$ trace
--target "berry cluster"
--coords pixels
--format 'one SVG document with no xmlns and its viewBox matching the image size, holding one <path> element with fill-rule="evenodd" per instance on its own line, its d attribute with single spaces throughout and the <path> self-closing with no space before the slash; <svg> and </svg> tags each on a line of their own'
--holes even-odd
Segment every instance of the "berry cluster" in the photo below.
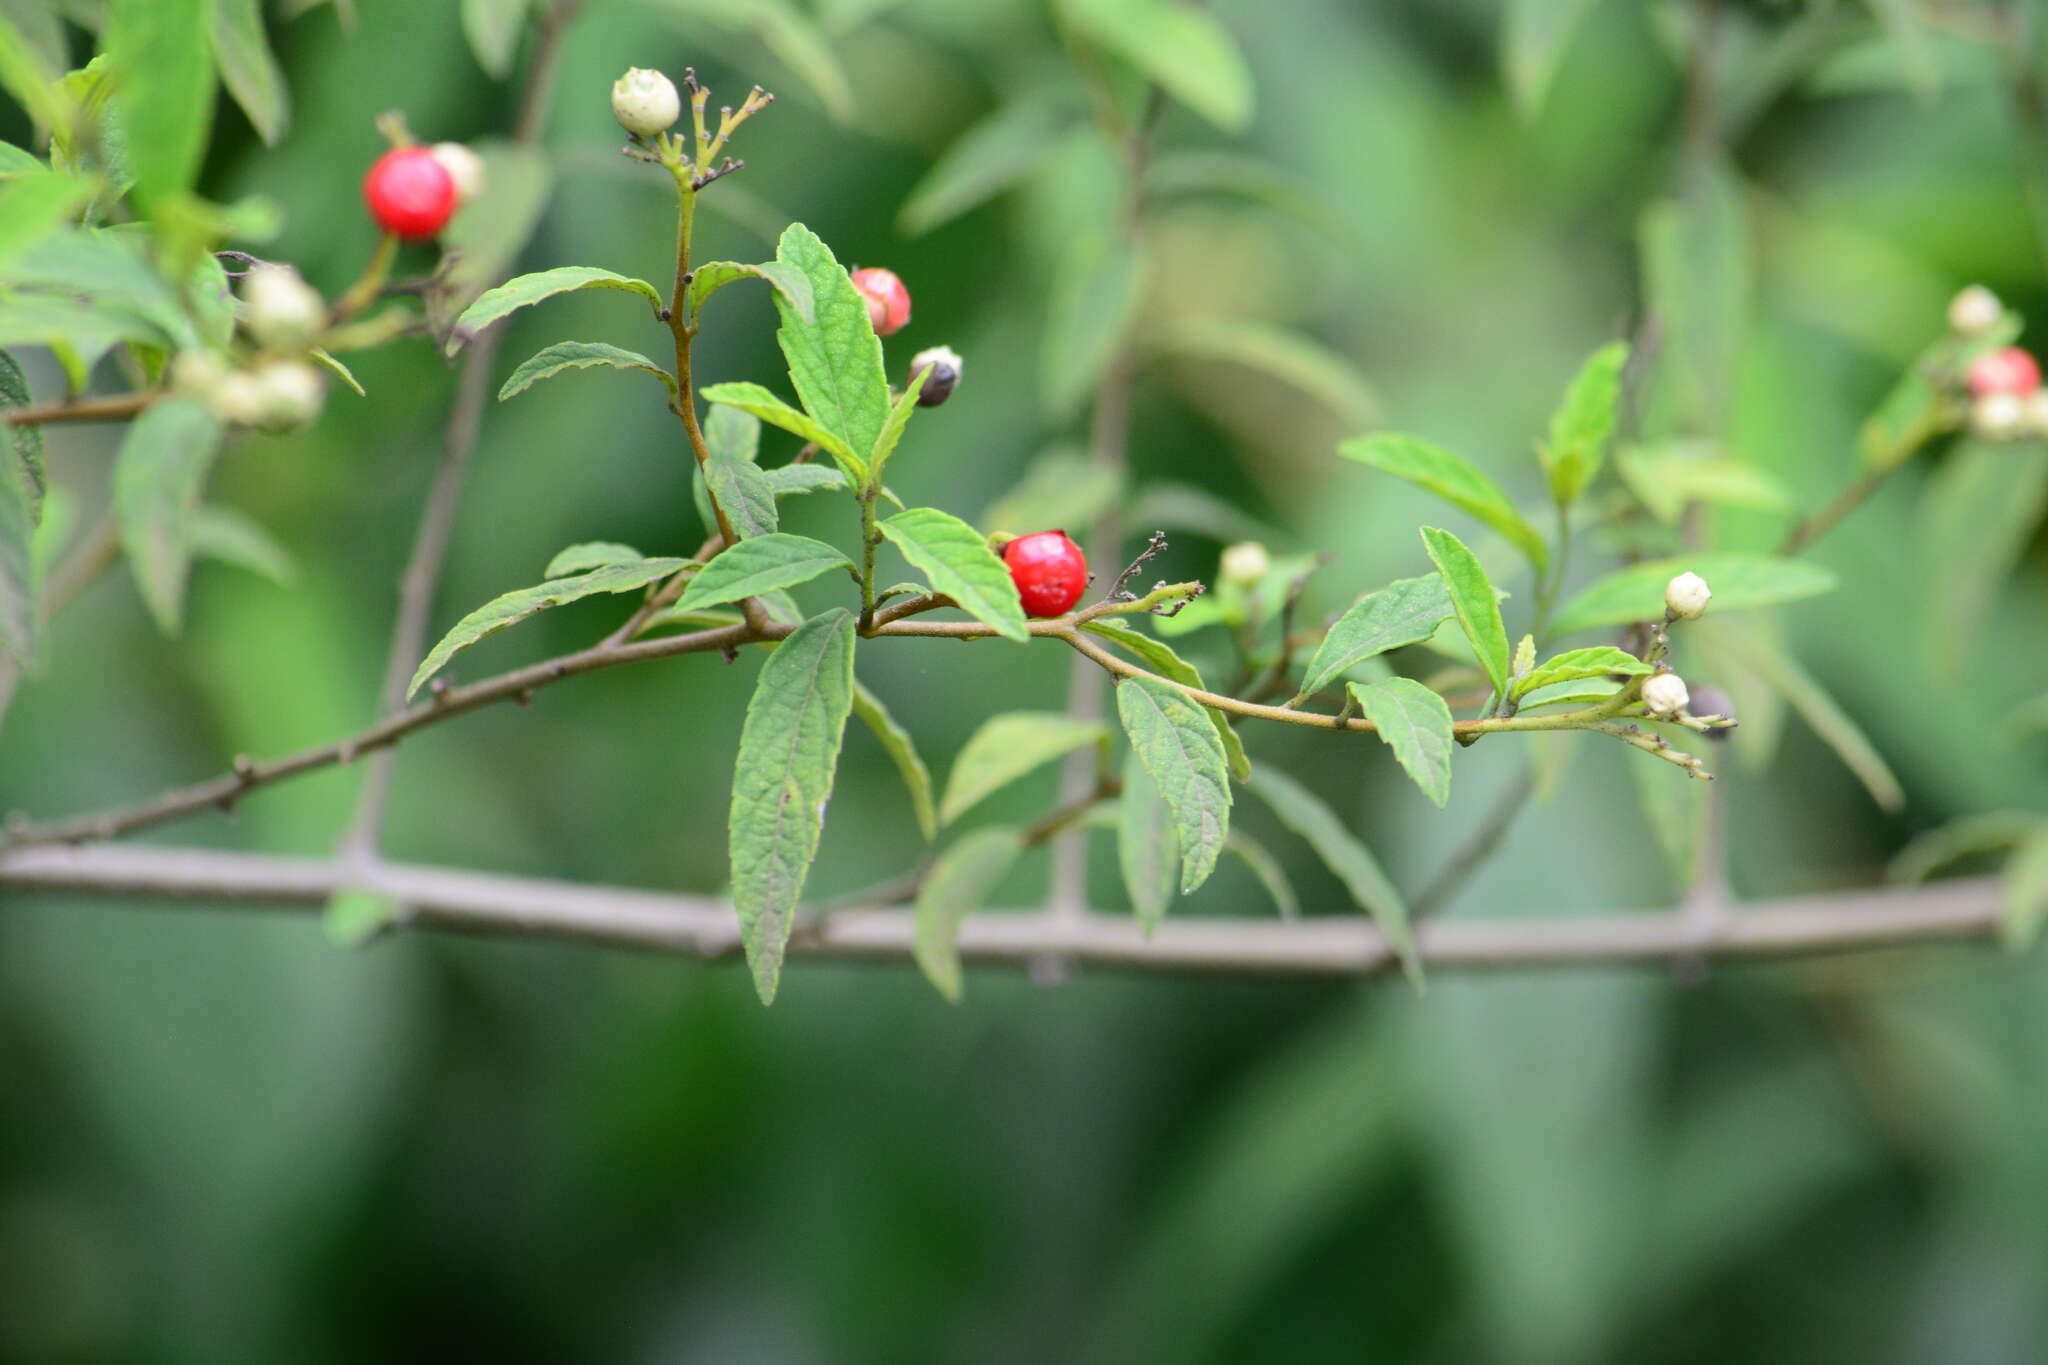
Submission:
<svg viewBox="0 0 2048 1365">
<path fill-rule="evenodd" d="M 2048 436 L 2048 390 L 2043 389 L 2041 368 L 2034 355 L 2015 345 L 2002 345 L 1975 355 L 1962 376 L 1969 399 L 1968 427 L 1979 437 L 2002 441 Z M 2003 303 L 1985 287 L 1975 284 L 1961 291 L 1951 303 L 1948 315 L 1951 330 L 1965 342 L 1987 343 L 2008 327 L 2016 329 L 2016 321 L 2009 321 Z"/>
</svg>

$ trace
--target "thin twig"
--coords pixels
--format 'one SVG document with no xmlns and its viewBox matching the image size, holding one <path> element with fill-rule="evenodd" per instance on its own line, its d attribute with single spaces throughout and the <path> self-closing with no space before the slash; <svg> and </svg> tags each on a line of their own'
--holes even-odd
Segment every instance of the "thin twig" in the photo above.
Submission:
<svg viewBox="0 0 2048 1365">
<path fill-rule="evenodd" d="M 1657 968 L 1696 952 L 1721 960 L 1783 958 L 1987 939 L 1995 935 L 2004 910 L 1997 880 L 1977 878 L 1747 903 L 1704 943 L 1680 914 L 1631 912 L 1434 921 L 1416 928 L 1418 957 L 1430 970 L 1636 964 Z M 1386 974 L 1394 964 L 1382 934 L 1362 915 L 1327 915 L 1297 919 L 1170 917 L 1147 934 L 1132 917 L 1086 911 L 1061 920 L 1042 913 L 979 912 L 959 929 L 958 952 L 968 962 L 1025 966 L 1048 959 L 1145 972 L 1299 976 Z M 739 925 L 731 904 L 710 898 L 401 864 L 383 864 L 369 887 L 414 907 L 407 928 L 545 941 L 570 941 L 726 959 L 740 953 Z M 339 888 L 358 885 L 358 873 L 341 863 L 242 853 L 139 846 L 24 850 L 0 855 L 0 886 L 15 890 L 179 900 L 209 907 L 318 908 Z M 788 944 L 791 956 L 905 962 L 913 940 L 914 919 L 903 909 L 844 910 L 802 927 Z"/>
<path fill-rule="evenodd" d="M 1411 919 L 1419 921 L 1439 911 L 1449 904 L 1473 877 L 1499 851 L 1506 836 L 1536 790 L 1534 769 L 1526 764 L 1497 799 L 1478 828 L 1447 859 L 1438 872 L 1410 903 Z"/>
<path fill-rule="evenodd" d="M 537 690 L 570 677 L 652 659 L 702 652 L 730 652 L 744 645 L 785 639 L 796 627 L 769 621 L 758 626 L 742 623 L 680 635 L 621 643 L 608 640 L 584 650 L 507 672 L 464 687 L 437 688 L 431 701 L 419 703 L 345 739 L 266 762 L 238 764 L 234 772 L 135 804 L 93 814 L 42 822 L 12 820 L 0 838 L 0 848 L 106 839 L 212 807 L 230 808 L 247 792 L 312 770 L 350 762 L 391 745 L 411 733 L 497 701 L 529 699 Z M 1174 688 L 1196 701 L 1237 716 L 1298 726 L 1375 733 L 1373 722 L 1350 715 L 1333 716 L 1249 702 L 1166 679 L 1112 653 L 1079 628 L 1079 615 L 1026 623 L 1032 637 L 1057 639 L 1109 672 Z M 1682 757 L 1656 737 L 1630 734 L 1611 720 L 1617 700 L 1582 711 L 1453 722 L 1453 733 L 1468 741 L 1482 734 L 1591 729 L 1613 734 L 1676 763 Z M 874 636 L 969 640 L 994 638 L 995 629 L 981 623 L 901 620 L 873 629 Z"/>
<path fill-rule="evenodd" d="M 406 687 L 424 654 L 435 593 L 447 555 L 504 330 L 496 327 L 474 341 L 468 348 L 443 435 L 442 452 L 400 584 L 398 601 L 379 698 L 379 714 L 390 715 L 404 707 Z M 537 144 L 552 93 L 563 38 L 581 0 L 561 0 L 540 17 L 533 55 L 521 91 L 513 140 L 519 146 Z M 384 750 L 373 755 L 365 773 L 349 828 L 342 841 L 344 856 L 360 860 L 374 856 L 394 777 L 395 751 Z"/>
</svg>

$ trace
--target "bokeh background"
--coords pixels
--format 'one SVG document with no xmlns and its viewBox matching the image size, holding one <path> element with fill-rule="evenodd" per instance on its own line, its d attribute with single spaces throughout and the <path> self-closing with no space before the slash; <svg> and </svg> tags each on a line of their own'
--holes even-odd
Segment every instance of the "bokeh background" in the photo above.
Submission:
<svg viewBox="0 0 2048 1365">
<path fill-rule="evenodd" d="M 740 968 L 577 948 L 402 937 L 343 952 L 308 917 L 12 895 L 0 917 L 0 1360 L 19 1361 L 1774 1361 L 2016 1362 L 2048 1358 L 2048 968 L 1978 947 L 1716 971 L 1687 984 L 1656 971 L 1437 976 L 1421 998 L 1396 985 L 1074 977 L 1053 989 L 986 971 L 949 1007 L 909 967 L 794 966 L 765 1012 Z M 1160 152 L 1244 157 L 1159 203 L 1140 324 L 1270 322 L 1320 340 L 1356 377 L 1316 395 L 1224 360 L 1158 353 L 1140 376 L 1131 462 L 1138 477 L 1201 488 L 1284 551 L 1329 550 L 1321 607 L 1418 568 L 1423 495 L 1332 457 L 1335 437 L 1379 421 L 1460 448 L 1524 497 L 1541 489 L 1531 444 L 1576 362 L 1641 310 L 1638 224 L 1713 141 L 1738 210 L 1696 226 L 1682 274 L 1715 299 L 1716 435 L 1811 509 L 1855 472 L 1855 430 L 1970 280 L 2035 313 L 2048 304 L 2041 227 L 2028 210 L 2042 155 L 2009 90 L 2037 57 L 1997 36 L 2030 5 L 1721 2 L 1711 62 L 1690 51 L 1702 6 L 1593 0 L 1561 39 L 1515 47 L 1492 0 L 1218 2 L 1254 76 L 1255 115 L 1238 134 L 1170 105 Z M 1064 251 L 1114 207 L 1115 158 L 1095 133 L 1052 16 L 1032 0 L 829 0 L 789 7 L 592 0 L 570 34 L 547 138 L 557 189 L 521 265 L 593 263 L 661 280 L 673 230 L 661 177 L 620 158 L 606 88 L 626 65 L 693 66 L 724 96 L 759 80 L 782 98 L 743 133 L 747 170 L 705 195 L 701 256 L 758 260 L 785 221 L 807 221 L 848 261 L 897 269 L 917 299 L 889 362 L 944 341 L 968 357 L 960 395 L 915 424 L 891 474 L 903 495 L 975 516 L 1086 420 L 1046 400 L 1047 310 Z M 160 637 L 126 577 L 112 574 L 67 613 L 0 735 L 0 803 L 46 814 L 97 808 L 369 722 L 393 599 L 453 384 L 429 345 L 363 356 L 368 401 L 337 393 L 314 432 L 237 446 L 211 492 L 272 528 L 299 564 L 292 587 L 202 564 L 183 638 Z M 1796 717 L 1773 746 L 1717 750 L 1731 883 L 1746 898 L 1873 883 L 1908 836 L 1973 810 L 2045 807 L 2043 748 L 2000 727 L 2048 666 L 2041 546 L 2028 552 L 1972 650 L 1937 649 L 1916 510 L 1933 464 L 1923 460 L 1818 550 L 1845 587 L 1779 615 L 1781 633 L 1898 771 L 1908 804 L 1888 815 Z M 386 851 L 460 866 L 713 892 L 724 877 L 724 797 L 753 661 L 695 657 L 596 675 L 422 734 L 403 747 Z M 266 251 L 338 291 L 373 241 L 356 195 L 385 108 L 431 139 L 502 135 L 515 98 L 469 55 L 453 0 L 359 0 L 272 19 L 295 121 L 273 149 L 224 104 L 203 188 L 275 198 L 287 217 Z M 536 576 L 556 548 L 591 538 L 686 554 L 700 539 L 677 429 L 640 381 L 595 373 L 559 379 L 488 413 L 436 623 Z M 1675 897 L 1622 749 L 1582 738 L 1554 796 L 1525 816 L 1452 915 L 1654 910 Z M 1506 742 L 1463 753 L 1450 812 L 1430 808 L 1379 749 L 1253 733 L 1253 756 L 1307 772 L 1409 888 L 1425 879 L 1523 760 Z M 988 713 L 1061 704 L 1065 652 L 930 644 L 869 651 L 861 676 L 909 720 L 937 769 Z M 827 895 L 870 885 L 920 856 L 915 825 L 884 753 L 854 730 L 812 888 Z M 990 111 L 1036 100 L 1053 108 L 1041 151 L 1007 191 L 921 235 L 900 214 L 943 151 Z M 149 838 L 321 856 L 347 821 L 356 773 L 305 779 Z M 782 382 L 768 307 L 741 286 L 715 303 L 697 377 Z M 624 299 L 562 299 L 514 321 L 502 367 L 560 337 L 659 340 Z M 617 615 L 608 601 L 546 614 L 464 656 L 464 678 L 587 642 Z M 88 508 L 102 497 L 115 433 L 79 427 L 50 433 L 54 474 Z M 1312 913 L 1355 913 L 1309 856 L 1241 802 L 1247 827 L 1272 835 Z M 1244 869 L 1230 864 L 1177 914 L 1272 913 Z M 1204 576 L 1234 524 L 1176 536 L 1162 574 Z M 848 544 L 845 508 L 817 496 L 787 505 L 791 528 Z M 1785 516 L 1719 516 L 1720 546 L 1768 547 Z M 974 817 L 1028 819 L 1054 795 L 1047 772 Z M 1121 904 L 1107 836 L 1094 835 L 1097 903 Z M 1021 906 L 1043 891 L 1041 861 L 998 898 Z"/>
</svg>

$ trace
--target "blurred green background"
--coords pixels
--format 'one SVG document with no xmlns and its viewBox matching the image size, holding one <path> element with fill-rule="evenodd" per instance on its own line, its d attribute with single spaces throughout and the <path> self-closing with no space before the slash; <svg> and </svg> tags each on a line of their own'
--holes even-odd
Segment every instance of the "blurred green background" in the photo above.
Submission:
<svg viewBox="0 0 2048 1365">
<path fill-rule="evenodd" d="M 583 949 L 405 936 L 350 954 L 304 918 L 11 895 L 0 919 L 0 1358 L 9 1361 L 1726 1361 L 2021 1362 L 2048 1356 L 2048 968 L 1977 947 L 1715 972 L 1687 987 L 1655 971 L 1437 976 L 1420 999 L 1395 985 L 1076 977 L 1053 989 L 977 971 L 957 1009 L 902 967 L 793 966 L 774 1009 L 760 1009 L 742 968 Z M 1262 163 L 1158 207 L 1141 318 L 1275 322 L 1320 339 L 1364 376 L 1378 420 L 1463 450 L 1522 497 L 1541 488 L 1530 444 L 1580 357 L 1627 328 L 1641 297 L 1637 221 L 1682 179 L 1691 6 L 1596 0 L 1557 45 L 1548 90 L 1518 101 L 1492 0 L 1219 2 L 1253 73 L 1256 115 L 1236 136 L 1170 105 L 1161 154 L 1231 151 Z M 660 175 L 621 159 L 606 90 L 626 65 L 694 66 L 724 99 L 760 80 L 782 98 L 743 132 L 747 171 L 705 194 L 700 256 L 759 260 L 785 221 L 813 225 L 846 261 L 895 268 L 917 300 L 889 361 L 947 342 L 968 358 L 960 394 L 913 426 L 891 474 L 902 494 L 974 517 L 1086 419 L 1044 401 L 1047 295 L 1069 241 L 1114 203 L 1113 154 L 1071 119 L 1010 191 L 921 236 L 898 213 L 938 156 L 990 110 L 1041 98 L 1085 108 L 1050 15 L 1030 0 L 818 0 L 825 57 L 788 37 L 779 5 L 591 2 L 571 32 L 547 140 L 558 187 L 522 268 L 586 262 L 662 279 L 673 229 Z M 1741 188 L 1720 434 L 1811 509 L 1855 473 L 1855 429 L 1971 280 L 2038 314 L 2048 282 L 2025 187 L 2043 168 L 2008 95 L 2008 49 L 1982 39 L 2028 6 L 1875 4 L 1722 3 L 1709 67 Z M 0 804 L 46 814 L 98 808 L 368 723 L 394 596 L 453 384 L 429 345 L 408 342 L 360 359 L 368 401 L 337 393 L 310 434 L 248 440 L 220 464 L 211 494 L 271 526 L 299 560 L 293 588 L 202 564 L 183 639 L 162 639 L 119 573 L 71 608 L 0 738 Z M 1909 804 L 1888 816 L 1796 719 L 1771 754 L 1717 749 L 1733 886 L 1745 898 L 1872 883 L 1907 836 L 1971 810 L 2048 807 L 2042 748 L 1995 723 L 2048 673 L 2038 543 L 1966 659 L 1927 648 L 1934 613 L 1913 532 L 1926 460 L 1819 548 L 1845 588 L 1782 614 L 1782 632 L 1897 768 Z M 402 748 L 387 853 L 463 866 L 713 893 L 724 875 L 724 798 L 754 660 L 694 657 L 596 675 L 419 735 Z M 331 5 L 272 22 L 295 122 L 271 149 L 224 103 L 203 187 L 216 199 L 261 192 L 287 214 L 270 254 L 338 292 L 373 243 L 356 190 L 386 108 L 431 140 L 503 134 L 515 99 L 470 57 L 452 0 L 357 0 L 353 33 Z M 560 379 L 489 412 L 436 615 L 437 630 L 582 539 L 687 554 L 699 538 L 679 433 L 643 382 L 596 372 Z M 1275 550 L 1332 552 L 1318 608 L 1418 568 L 1424 495 L 1331 457 L 1360 418 L 1215 361 L 1160 358 L 1140 378 L 1131 460 L 1139 477 L 1196 484 L 1270 528 Z M 1674 898 L 1621 748 L 1574 735 L 1571 768 L 1450 913 L 1653 910 Z M 1464 753 L 1450 812 L 1430 808 L 1379 749 L 1252 731 L 1253 754 L 1310 775 L 1409 888 L 1426 879 L 1524 757 L 1505 742 Z M 908 642 L 863 652 L 861 676 L 911 723 L 936 769 L 991 711 L 1060 705 L 1064 652 Z M 879 746 L 853 731 L 812 891 L 843 894 L 900 871 L 921 853 L 908 805 Z M 320 856 L 333 850 L 358 778 L 339 770 L 148 837 Z M 738 288 L 714 304 L 697 378 L 783 381 L 766 302 Z M 500 368 L 561 337 L 657 342 L 632 304 L 600 293 L 518 316 Z M 609 600 L 546 614 L 463 657 L 466 679 L 587 642 L 617 617 Z M 96 508 L 117 433 L 52 429 L 55 478 Z M 1350 913 L 1339 886 L 1243 803 L 1247 826 L 1274 835 L 1311 912 Z M 1176 914 L 1271 913 L 1245 870 L 1230 864 Z M 845 507 L 818 496 L 788 504 L 790 529 L 849 543 Z M 1786 518 L 1745 513 L 1714 524 L 1722 547 L 1768 547 Z M 1177 534 L 1160 575 L 1208 575 L 1220 540 Z M 1047 772 L 974 817 L 1028 819 L 1053 798 Z M 1107 837 L 1093 835 L 1096 903 L 1121 904 Z M 1021 906 L 1042 892 L 1042 860 L 998 897 Z"/>
</svg>

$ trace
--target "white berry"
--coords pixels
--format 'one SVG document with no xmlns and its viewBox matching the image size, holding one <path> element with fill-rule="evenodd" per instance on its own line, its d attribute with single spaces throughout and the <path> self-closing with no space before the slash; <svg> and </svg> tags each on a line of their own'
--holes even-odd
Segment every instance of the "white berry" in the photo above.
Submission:
<svg viewBox="0 0 2048 1365">
<path fill-rule="evenodd" d="M 1972 402 L 1969 419 L 1970 427 L 1977 436 L 1992 440 L 2011 440 L 2023 434 L 2028 424 L 2029 406 L 2025 397 L 2015 393 L 1999 391 L 1983 394 Z"/>
<path fill-rule="evenodd" d="M 464 143 L 442 142 L 432 145 L 430 151 L 435 160 L 447 171 L 455 187 L 458 205 L 465 204 L 482 192 L 485 182 L 485 169 L 483 159 Z"/>
<path fill-rule="evenodd" d="M 1263 581 L 1270 570 L 1270 556 L 1265 547 L 1258 542 L 1246 541 L 1230 545 L 1221 553 L 1220 574 L 1223 579 L 1247 586 Z"/>
</svg>

